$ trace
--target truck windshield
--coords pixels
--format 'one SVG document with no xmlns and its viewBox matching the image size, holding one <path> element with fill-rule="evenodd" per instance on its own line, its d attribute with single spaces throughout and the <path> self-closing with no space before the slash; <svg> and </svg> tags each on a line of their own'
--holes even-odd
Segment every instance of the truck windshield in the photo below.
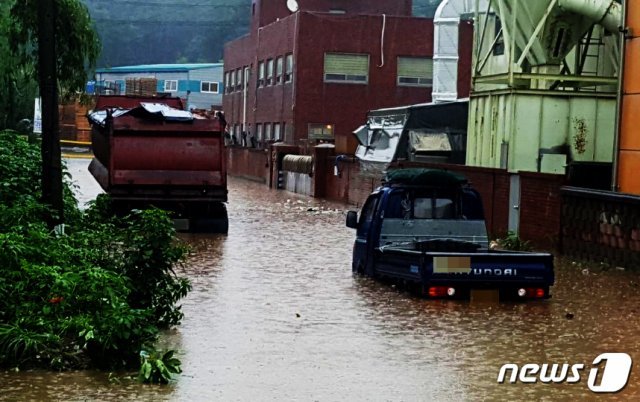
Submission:
<svg viewBox="0 0 640 402">
<path fill-rule="evenodd" d="M 396 192 L 390 196 L 388 205 L 385 212 L 385 218 L 400 219 L 456 219 L 457 217 L 455 201 L 453 197 L 446 194 L 411 194 L 411 192 Z"/>
</svg>

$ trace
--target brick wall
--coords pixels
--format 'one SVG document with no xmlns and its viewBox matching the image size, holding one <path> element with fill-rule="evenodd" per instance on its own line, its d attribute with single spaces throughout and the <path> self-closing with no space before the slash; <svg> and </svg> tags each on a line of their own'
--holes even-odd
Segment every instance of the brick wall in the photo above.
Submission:
<svg viewBox="0 0 640 402">
<path fill-rule="evenodd" d="M 640 196 L 603 191 L 582 189 L 573 187 L 566 187 L 561 190 L 562 195 L 561 234 L 561 250 L 564 254 L 574 258 L 596 262 L 605 262 L 612 265 L 625 267 L 637 270 L 640 265 Z"/>
<path fill-rule="evenodd" d="M 227 168 L 229 176 L 238 176 L 268 184 L 269 174 L 269 152 L 266 150 L 260 150 L 238 147 L 227 147 Z"/>
<path fill-rule="evenodd" d="M 539 248 L 552 249 L 557 247 L 561 228 L 560 223 L 562 203 L 559 190 L 564 183 L 563 176 L 547 174 L 520 172 L 521 191 L 520 214 L 520 237 L 531 242 Z M 428 167 L 444 169 L 464 175 L 470 183 L 481 195 L 489 234 L 492 238 L 504 236 L 507 232 L 509 224 L 509 213 L 510 173 L 505 170 L 461 165 L 402 163 L 396 167 Z M 340 177 L 335 177 L 334 172 L 335 156 L 332 152 L 324 151 L 320 154 L 314 154 L 315 171 L 314 176 L 315 196 L 348 203 L 356 206 L 361 207 L 369 194 L 382 183 L 380 179 L 364 176 L 360 171 L 358 162 L 350 160 L 340 162 Z"/>
<path fill-rule="evenodd" d="M 520 172 L 521 195 L 520 200 L 520 237 L 533 242 L 536 246 L 549 249 L 557 247 L 560 238 L 562 201 L 560 190 L 565 182 L 564 176 L 538 173 Z"/>
</svg>

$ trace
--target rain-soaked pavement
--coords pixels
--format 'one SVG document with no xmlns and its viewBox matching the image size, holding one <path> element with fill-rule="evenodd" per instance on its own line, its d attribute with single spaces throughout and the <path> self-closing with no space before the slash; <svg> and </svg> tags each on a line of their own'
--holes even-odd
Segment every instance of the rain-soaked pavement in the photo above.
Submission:
<svg viewBox="0 0 640 402">
<path fill-rule="evenodd" d="M 184 323 L 163 336 L 162 345 L 180 350 L 184 373 L 170 386 L 140 385 L 118 374 L 87 371 L 58 373 L 42 372 L 0 372 L 0 400 L 166 400 L 187 401 L 236 400 L 469 400 L 594 399 L 587 386 L 588 371 L 594 358 L 603 352 L 626 352 L 640 363 L 639 317 L 640 299 L 638 274 L 581 267 L 568 261 L 557 261 L 557 281 L 551 300 L 524 304 L 475 305 L 462 301 L 430 301 L 351 274 L 350 259 L 354 233 L 344 226 L 344 205 L 308 199 L 248 181 L 230 179 L 229 235 L 186 235 L 182 237 L 193 246 L 193 255 L 179 272 L 192 280 L 193 290 L 183 303 Z M 585 363 L 581 382 L 574 384 L 497 384 L 498 368 L 508 363 Z M 640 373 L 635 364 L 627 388 L 611 397 L 618 400 L 640 400 Z M 70 170 L 78 177 L 85 201 L 96 192 L 83 174 L 87 161 L 70 161 Z"/>
</svg>

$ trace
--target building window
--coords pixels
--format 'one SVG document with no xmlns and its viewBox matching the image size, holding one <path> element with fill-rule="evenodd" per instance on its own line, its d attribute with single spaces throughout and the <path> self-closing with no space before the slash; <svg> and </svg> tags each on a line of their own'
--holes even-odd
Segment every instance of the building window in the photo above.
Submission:
<svg viewBox="0 0 640 402">
<path fill-rule="evenodd" d="M 177 80 L 165 80 L 164 85 L 164 91 L 167 92 L 176 92 L 177 90 Z"/>
<path fill-rule="evenodd" d="M 249 66 L 245 66 L 244 69 L 244 81 L 247 88 L 249 87 L 250 77 L 250 68 Z"/>
<path fill-rule="evenodd" d="M 219 89 L 218 84 L 217 82 L 202 81 L 201 84 L 201 92 L 206 93 L 219 93 Z"/>
<path fill-rule="evenodd" d="M 269 123 L 264 123 L 264 133 L 265 141 L 268 141 L 272 139 L 271 134 L 271 124 Z"/>
<path fill-rule="evenodd" d="M 259 142 L 262 142 L 263 140 L 263 132 L 262 128 L 263 128 L 262 124 L 258 123 L 256 125 L 256 137 Z"/>
<path fill-rule="evenodd" d="M 276 84 L 280 84 L 283 83 L 283 58 L 282 56 L 277 58 L 276 67 Z"/>
<path fill-rule="evenodd" d="M 310 140 L 334 140 L 334 126 L 331 124 L 308 124 L 308 136 Z"/>
<path fill-rule="evenodd" d="M 265 66 L 263 61 L 261 61 L 259 62 L 258 71 L 258 87 L 264 87 L 265 85 Z"/>
<path fill-rule="evenodd" d="M 273 59 L 269 59 L 268 61 L 267 59 L 267 76 L 266 74 L 267 84 L 265 85 L 273 85 L 274 83 L 274 61 Z"/>
<path fill-rule="evenodd" d="M 428 87 L 432 86 L 433 80 L 433 61 L 431 58 L 419 57 L 398 57 L 397 76 L 397 84 L 400 86 L 413 86 Z"/>
<path fill-rule="evenodd" d="M 495 44 L 493 50 L 493 55 L 504 55 L 505 48 L 503 31 L 500 18 L 497 16 L 495 16 L 494 30 L 495 34 Z"/>
<path fill-rule="evenodd" d="M 229 92 L 234 92 L 235 90 L 235 71 L 230 71 L 229 73 L 230 77 L 229 88 Z"/>
<path fill-rule="evenodd" d="M 243 88 L 243 78 L 242 69 L 237 69 L 235 73 L 236 77 L 236 89 L 237 91 L 241 91 Z"/>
<path fill-rule="evenodd" d="M 369 60 L 369 55 L 365 54 L 351 54 L 325 53 L 324 66 L 324 78 L 325 82 L 347 83 L 358 83 L 365 84 L 368 82 Z"/>
<path fill-rule="evenodd" d="M 282 140 L 281 135 L 280 126 L 281 128 L 280 123 L 274 123 L 273 132 L 275 141 L 280 141 Z"/>
<path fill-rule="evenodd" d="M 284 78 L 285 83 L 289 83 L 292 82 L 293 70 L 293 56 L 292 54 L 288 54 L 287 56 L 286 54 L 285 69 L 285 80 Z"/>
<path fill-rule="evenodd" d="M 224 77 L 224 92 L 227 93 L 229 92 L 229 73 L 227 72 L 225 72 Z"/>
</svg>

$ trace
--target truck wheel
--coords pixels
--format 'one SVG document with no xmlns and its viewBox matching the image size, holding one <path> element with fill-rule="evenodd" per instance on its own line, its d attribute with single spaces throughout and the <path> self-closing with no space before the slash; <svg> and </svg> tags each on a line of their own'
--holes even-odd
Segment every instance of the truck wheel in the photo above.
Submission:
<svg viewBox="0 0 640 402">
<path fill-rule="evenodd" d="M 229 225 L 227 212 L 225 204 L 221 203 L 217 203 L 210 206 L 206 217 L 192 218 L 192 231 L 197 232 L 216 233 L 227 234 Z"/>
</svg>

